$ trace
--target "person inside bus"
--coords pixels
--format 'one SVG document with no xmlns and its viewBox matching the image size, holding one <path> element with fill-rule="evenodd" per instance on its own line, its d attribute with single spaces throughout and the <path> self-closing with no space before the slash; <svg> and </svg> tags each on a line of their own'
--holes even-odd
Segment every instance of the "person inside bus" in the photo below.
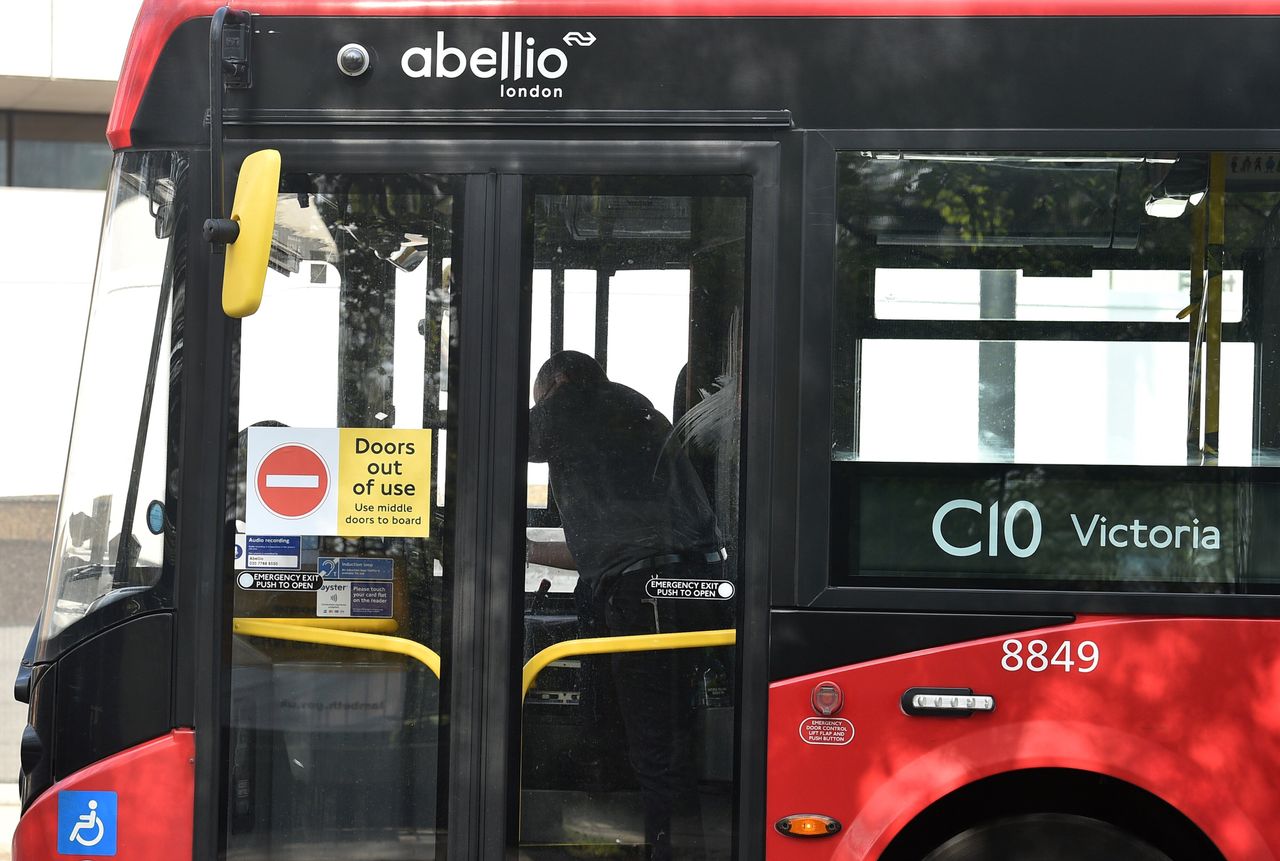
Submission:
<svg viewBox="0 0 1280 861">
<path fill-rule="evenodd" d="M 672 440 L 672 425 L 640 392 L 610 380 L 595 358 L 568 350 L 551 357 L 536 374 L 529 420 L 529 461 L 547 463 L 552 494 L 561 516 L 565 542 L 527 542 L 528 562 L 578 571 L 577 600 L 582 636 L 617 636 L 717 629 L 732 626 L 732 609 L 727 601 L 653 599 L 645 588 L 655 578 L 727 580 L 723 542 L 704 489 L 683 448 Z M 630 760 L 640 787 L 644 810 L 646 839 L 655 861 L 701 856 L 702 830 L 691 736 L 696 649 L 613 654 L 610 663 Z"/>
</svg>

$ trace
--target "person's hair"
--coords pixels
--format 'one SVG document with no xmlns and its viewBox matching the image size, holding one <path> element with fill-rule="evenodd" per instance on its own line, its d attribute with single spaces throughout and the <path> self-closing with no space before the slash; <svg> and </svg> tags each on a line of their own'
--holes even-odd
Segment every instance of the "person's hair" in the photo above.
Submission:
<svg viewBox="0 0 1280 861">
<path fill-rule="evenodd" d="M 557 375 L 563 375 L 570 383 L 578 385 L 595 385 L 609 381 L 605 372 L 594 358 L 581 352 L 566 350 L 551 356 L 541 367 L 535 379 L 535 388 L 549 389 Z"/>
</svg>

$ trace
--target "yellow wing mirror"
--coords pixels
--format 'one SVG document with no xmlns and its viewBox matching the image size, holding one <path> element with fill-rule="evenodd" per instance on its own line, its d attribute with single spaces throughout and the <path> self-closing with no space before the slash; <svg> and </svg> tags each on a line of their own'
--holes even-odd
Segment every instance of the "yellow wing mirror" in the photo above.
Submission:
<svg viewBox="0 0 1280 861">
<path fill-rule="evenodd" d="M 255 314 L 261 303 L 273 235 L 281 165 L 281 157 L 279 151 L 267 149 L 251 153 L 242 163 L 229 219 L 212 219 L 205 224 L 205 235 L 212 242 L 226 242 L 226 259 L 224 268 L 222 302 L 224 313 L 233 318 L 242 318 Z"/>
</svg>

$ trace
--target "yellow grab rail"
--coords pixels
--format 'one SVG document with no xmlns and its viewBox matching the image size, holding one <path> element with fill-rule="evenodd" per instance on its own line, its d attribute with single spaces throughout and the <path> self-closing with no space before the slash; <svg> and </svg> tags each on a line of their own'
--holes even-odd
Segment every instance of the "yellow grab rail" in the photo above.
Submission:
<svg viewBox="0 0 1280 861">
<path fill-rule="evenodd" d="M 257 621 L 262 621 L 291 626 L 317 628 L 376 634 L 394 634 L 398 629 L 398 623 L 395 619 L 379 618 L 347 618 L 343 617 L 325 618 L 295 617 L 241 617 Z"/>
<path fill-rule="evenodd" d="M 316 622 L 343 623 L 349 625 L 355 621 L 386 621 L 382 620 L 341 620 L 234 618 L 233 632 L 240 635 L 399 654 L 413 658 L 424 664 L 439 678 L 441 673 L 440 656 L 426 646 L 405 638 L 333 628 Z M 524 666 L 522 676 L 522 701 L 541 670 L 555 661 L 574 656 L 726 646 L 736 644 L 736 631 L 731 629 L 690 632 L 577 639 L 556 643 L 538 652 Z"/>
<path fill-rule="evenodd" d="M 250 618 L 234 618 L 232 629 L 234 633 L 248 636 L 399 654 L 415 659 L 426 666 L 439 678 L 441 673 L 441 660 L 437 653 L 420 643 L 405 638 L 345 630 L 337 630 L 303 623 L 304 620 L 289 620 Z M 340 620 L 349 623 L 353 620 Z M 307 623 L 315 621 L 308 618 Z"/>
<path fill-rule="evenodd" d="M 522 700 L 527 694 L 535 678 L 546 666 L 555 661 L 574 656 L 649 651 L 655 651 L 735 645 L 737 632 L 732 629 L 577 639 L 558 642 L 538 652 L 524 666 L 522 682 Z"/>
</svg>

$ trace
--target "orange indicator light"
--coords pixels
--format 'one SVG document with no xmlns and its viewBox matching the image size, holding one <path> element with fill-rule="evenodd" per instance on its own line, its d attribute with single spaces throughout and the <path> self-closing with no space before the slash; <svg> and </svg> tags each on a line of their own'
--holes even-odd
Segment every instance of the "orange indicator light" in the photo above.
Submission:
<svg viewBox="0 0 1280 861">
<path fill-rule="evenodd" d="M 779 820 L 775 826 L 778 831 L 784 835 L 796 837 L 824 837 L 837 833 L 842 827 L 838 821 L 830 817 L 819 814 L 798 814 L 785 817 Z"/>
</svg>

